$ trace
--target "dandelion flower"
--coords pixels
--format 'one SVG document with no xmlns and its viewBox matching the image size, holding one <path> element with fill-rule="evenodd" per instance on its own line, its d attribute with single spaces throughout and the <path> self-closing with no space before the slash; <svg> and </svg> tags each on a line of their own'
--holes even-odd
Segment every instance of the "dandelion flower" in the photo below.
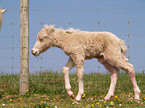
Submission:
<svg viewBox="0 0 145 108">
<path fill-rule="evenodd" d="M 93 106 L 95 105 L 91 104 L 92 107 L 95 107 Z"/>
<path fill-rule="evenodd" d="M 110 101 L 110 104 L 113 105 L 113 101 Z"/>
<path fill-rule="evenodd" d="M 43 101 L 40 102 L 43 103 Z"/>
<path fill-rule="evenodd" d="M 10 99 L 10 102 L 12 102 L 12 99 Z"/>
<path fill-rule="evenodd" d="M 102 105 L 99 106 L 102 107 Z"/>
<path fill-rule="evenodd" d="M 115 96 L 115 98 L 118 98 L 118 96 Z"/>
<path fill-rule="evenodd" d="M 28 89 L 25 91 L 28 92 Z"/>
<path fill-rule="evenodd" d="M 104 105 L 106 102 L 107 101 L 104 101 Z"/>
<path fill-rule="evenodd" d="M 85 94 L 83 95 L 81 96 L 84 97 L 87 95 Z"/>
<path fill-rule="evenodd" d="M 96 102 L 96 104 L 99 104 L 99 102 Z"/>
</svg>

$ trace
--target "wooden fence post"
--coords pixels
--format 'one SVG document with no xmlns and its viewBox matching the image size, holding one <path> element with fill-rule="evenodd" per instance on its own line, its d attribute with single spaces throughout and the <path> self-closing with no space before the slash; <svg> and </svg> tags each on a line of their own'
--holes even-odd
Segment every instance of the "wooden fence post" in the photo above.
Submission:
<svg viewBox="0 0 145 108">
<path fill-rule="evenodd" d="M 29 0 L 20 0 L 20 95 L 22 95 L 26 94 L 26 93 L 29 88 Z"/>
</svg>

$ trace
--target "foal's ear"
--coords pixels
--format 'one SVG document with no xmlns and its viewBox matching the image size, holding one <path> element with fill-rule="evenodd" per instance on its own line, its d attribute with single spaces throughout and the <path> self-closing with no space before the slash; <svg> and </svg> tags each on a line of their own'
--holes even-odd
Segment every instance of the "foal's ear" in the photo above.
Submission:
<svg viewBox="0 0 145 108">
<path fill-rule="evenodd" d="M 54 25 L 50 25 L 49 28 L 50 33 L 53 33 L 55 30 L 55 23 Z"/>
<path fill-rule="evenodd" d="M 48 26 L 47 24 L 43 26 L 45 27 L 43 28 L 48 29 L 52 29 L 53 28 L 54 29 L 55 28 L 55 24 L 53 25 Z"/>
<path fill-rule="evenodd" d="M 47 29 L 50 27 L 46 24 L 45 26 L 44 24 L 44 28 Z"/>
<path fill-rule="evenodd" d="M 55 30 L 55 25 L 49 25 L 51 26 L 45 25 L 44 27 L 46 30 L 48 34 L 53 33 Z"/>
<path fill-rule="evenodd" d="M 50 28 L 55 28 L 55 24 L 50 26 L 52 27 Z"/>
</svg>

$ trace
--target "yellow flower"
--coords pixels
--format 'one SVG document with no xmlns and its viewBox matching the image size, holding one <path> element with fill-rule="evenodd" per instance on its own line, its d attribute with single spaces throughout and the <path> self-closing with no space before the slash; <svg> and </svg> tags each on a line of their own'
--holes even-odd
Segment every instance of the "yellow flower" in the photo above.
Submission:
<svg viewBox="0 0 145 108">
<path fill-rule="evenodd" d="M 40 102 L 43 103 L 43 101 Z"/>
<path fill-rule="evenodd" d="M 110 104 L 113 105 L 113 101 L 110 101 Z"/>
<path fill-rule="evenodd" d="M 99 106 L 102 107 L 102 105 Z"/>
<path fill-rule="evenodd" d="M 49 98 L 47 98 L 45 99 L 49 100 Z"/>
<path fill-rule="evenodd" d="M 28 89 L 25 91 L 28 92 Z"/>
<path fill-rule="evenodd" d="M 46 107 L 44 108 L 48 108 L 50 107 Z"/>
<path fill-rule="evenodd" d="M 82 97 L 85 97 L 87 95 L 83 94 Z"/>
<path fill-rule="evenodd" d="M 96 102 L 96 104 L 99 104 L 99 102 Z"/>
<path fill-rule="evenodd" d="M 115 96 L 115 98 L 118 98 L 118 96 Z"/>
<path fill-rule="evenodd" d="M 91 104 L 92 107 L 95 107 L 93 106 L 95 105 Z"/>
<path fill-rule="evenodd" d="M 10 99 L 10 102 L 12 102 L 12 99 Z"/>
<path fill-rule="evenodd" d="M 22 102 L 22 100 L 19 101 Z"/>
<path fill-rule="evenodd" d="M 88 108 L 88 106 L 85 106 L 85 108 Z"/>
<path fill-rule="evenodd" d="M 104 105 L 106 102 L 107 101 L 104 101 Z"/>
</svg>

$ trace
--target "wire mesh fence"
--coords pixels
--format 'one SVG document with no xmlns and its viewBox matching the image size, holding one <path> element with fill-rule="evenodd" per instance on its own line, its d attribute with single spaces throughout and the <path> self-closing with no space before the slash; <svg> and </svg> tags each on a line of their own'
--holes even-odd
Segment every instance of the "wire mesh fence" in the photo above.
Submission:
<svg viewBox="0 0 145 108">
<path fill-rule="evenodd" d="M 118 7 L 120 8 L 110 6 L 106 8 L 100 8 L 96 6 L 88 7 L 79 6 L 65 7 L 46 6 L 42 7 L 30 7 L 30 51 L 33 46 L 36 40 L 37 33 L 41 30 L 45 24 L 56 24 L 56 27 L 59 28 L 67 29 L 71 27 L 76 28 L 87 31 L 107 31 L 112 32 L 120 38 L 124 40 L 128 48 L 127 56 L 131 63 L 134 65 L 137 72 L 141 72 L 145 68 L 144 63 L 145 58 L 143 49 L 145 48 L 144 42 L 145 36 L 144 28 L 145 22 L 144 17 L 142 17 L 143 12 L 145 11 L 145 7 Z M 0 50 L 1 48 L 0 60 L 2 61 L 0 67 L 2 71 L 10 73 L 19 73 L 19 63 L 20 65 L 19 56 L 20 45 L 19 38 L 19 10 L 13 9 L 8 9 L 7 15 L 5 14 L 3 28 L 0 35 L 1 45 Z M 67 61 L 68 57 L 63 54 L 63 52 L 56 48 L 54 48 L 49 50 L 37 58 L 33 57 L 30 53 L 30 72 L 41 70 L 52 69 L 60 72 Z M 97 62 L 97 60 L 85 61 L 85 72 L 88 73 L 94 71 L 99 71 L 101 72 L 105 70 L 102 65 Z"/>
<path fill-rule="evenodd" d="M 57 28 L 69 29 L 70 27 L 86 31 L 107 31 L 111 32 L 115 34 L 120 38 L 124 40 L 128 48 L 128 51 L 126 55 L 131 63 L 133 64 L 137 73 L 144 72 L 145 68 L 145 54 L 144 56 L 145 48 L 145 43 L 144 45 L 145 37 L 145 16 L 143 15 L 145 11 L 145 5 L 139 5 L 107 6 L 97 6 L 48 6 L 30 7 L 30 27 L 29 25 L 30 37 L 29 42 L 30 46 L 30 50 L 31 50 L 36 40 L 37 34 L 45 24 L 55 24 Z M 0 54 L 0 71 L 1 75 L 5 75 L 6 73 L 11 74 L 20 74 L 20 34 L 19 9 L 9 8 L 7 12 L 3 17 L 4 18 L 3 23 L 2 29 L 0 33 L 0 44 L 1 42 L 0 49 L 1 53 Z M 30 53 L 30 60 L 29 66 L 30 66 L 29 70 L 30 74 L 37 74 L 41 76 L 40 71 L 51 70 L 58 72 L 62 72 L 62 69 L 66 62 L 67 62 L 68 58 L 63 52 L 63 51 L 57 48 L 52 48 L 47 51 L 36 58 Z M 107 73 L 106 69 L 95 59 L 90 60 L 86 60 L 85 65 L 85 74 L 94 73 Z M 72 69 L 71 73 L 74 73 L 75 69 Z"/>
</svg>

